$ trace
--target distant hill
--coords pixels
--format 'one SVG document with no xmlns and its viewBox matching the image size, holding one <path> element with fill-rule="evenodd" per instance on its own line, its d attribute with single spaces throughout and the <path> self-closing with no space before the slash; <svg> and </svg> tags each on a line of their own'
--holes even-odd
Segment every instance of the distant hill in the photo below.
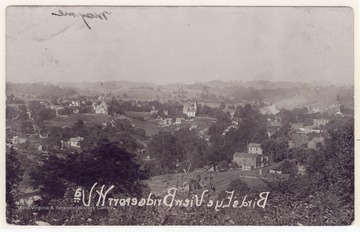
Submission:
<svg viewBox="0 0 360 232">
<path fill-rule="evenodd" d="M 8 83 L 10 82 L 6 83 L 6 93 L 9 94 L 13 94 L 21 98 L 25 98 L 29 96 L 31 96 L 37 98 L 45 98 L 49 99 L 55 97 L 66 97 L 64 96 L 70 97 L 75 95 L 79 93 L 78 92 L 75 88 L 69 87 L 60 87 L 56 85 L 45 83 Z"/>
<path fill-rule="evenodd" d="M 275 105 L 279 108 L 286 108 L 291 109 L 298 106 L 313 105 L 323 105 L 340 104 L 344 105 L 348 108 L 353 108 L 354 102 L 354 90 L 353 86 L 344 86 L 340 87 L 332 85 L 326 82 L 305 83 L 301 82 L 276 82 L 260 80 L 252 81 L 230 81 L 214 80 L 209 82 L 190 84 L 176 83 L 163 85 L 159 85 L 151 83 L 144 83 L 121 80 L 122 81 L 98 82 L 74 82 L 42 83 L 29 84 L 25 83 L 18 84 L 12 83 L 6 83 L 6 93 L 12 93 L 21 98 L 30 95 L 40 98 L 67 97 L 82 95 L 87 95 L 91 96 L 100 95 L 125 99 L 140 100 L 155 100 L 164 101 L 173 100 L 183 102 L 194 101 L 211 104 L 217 104 L 223 102 L 242 105 L 247 102 L 267 102 Z"/>
<path fill-rule="evenodd" d="M 299 82 L 277 81 L 258 80 L 250 81 L 238 81 L 232 80 L 234 81 L 211 80 L 213 81 L 203 82 L 198 82 L 194 85 L 206 86 L 212 88 L 222 88 L 238 86 L 247 87 L 252 87 L 258 89 L 266 89 L 287 88 L 299 88 L 310 87 L 327 86 L 331 86 L 332 84 L 331 82 L 321 81 L 314 81 L 310 83 Z"/>
<path fill-rule="evenodd" d="M 140 88 L 138 89 L 149 87 L 155 88 L 159 86 L 158 85 L 150 83 L 131 82 L 123 80 L 121 81 L 99 82 L 61 82 L 55 83 L 61 87 L 72 87 L 80 89 L 86 89 L 92 91 L 96 91 L 100 93 L 108 93 L 109 91 L 113 91 L 115 92 L 120 90 L 129 89 L 133 89 Z"/>
</svg>

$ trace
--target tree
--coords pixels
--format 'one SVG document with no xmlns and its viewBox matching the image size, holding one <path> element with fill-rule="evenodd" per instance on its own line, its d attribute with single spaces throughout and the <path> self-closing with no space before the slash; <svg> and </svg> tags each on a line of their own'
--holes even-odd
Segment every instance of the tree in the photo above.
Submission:
<svg viewBox="0 0 360 232">
<path fill-rule="evenodd" d="M 295 148 L 289 149 L 289 158 L 293 158 L 297 161 L 301 162 L 302 163 L 306 162 L 306 161 L 309 157 L 313 156 L 316 151 L 313 149 L 309 149 L 302 147 L 297 147 Z"/>
<path fill-rule="evenodd" d="M 286 181 L 268 183 L 272 192 L 278 198 L 277 202 L 279 202 L 285 206 L 290 207 L 292 212 L 296 212 L 295 215 L 303 213 L 305 215 L 311 215 L 307 221 L 304 217 L 298 216 L 298 221 L 304 221 L 304 225 L 348 225 L 352 223 L 354 219 L 354 134 L 353 119 L 349 119 L 343 124 L 337 124 L 339 126 L 328 131 L 329 135 L 325 140 L 325 144 L 318 152 L 309 153 L 306 161 L 306 174 L 303 176 L 297 176 Z"/>
<path fill-rule="evenodd" d="M 10 148 L 10 149 L 6 151 L 6 219 L 8 223 L 12 223 L 13 220 L 15 215 L 14 215 L 13 211 L 14 211 L 16 207 L 15 202 L 16 195 L 17 197 L 19 184 L 22 179 L 23 174 L 23 170 L 19 161 L 17 157 L 17 154 L 14 148 Z"/>
<path fill-rule="evenodd" d="M 225 171 L 229 168 L 229 164 L 226 160 L 222 160 L 222 161 L 218 163 L 217 168 L 217 169 L 221 171 Z"/>
<path fill-rule="evenodd" d="M 339 196 L 341 196 L 342 204 L 349 204 L 353 207 L 354 193 L 354 132 L 353 119 L 349 119 L 342 124 L 342 126 L 328 130 L 329 136 L 325 141 L 324 147 L 317 153 L 308 159 L 307 172 L 314 177 L 314 185 L 327 191 L 330 191 Z"/>
<path fill-rule="evenodd" d="M 296 122 L 296 119 L 292 111 L 284 109 L 281 109 L 279 113 L 277 114 L 281 119 L 281 120 L 284 124 Z"/>
<path fill-rule="evenodd" d="M 279 162 L 286 158 L 288 158 L 289 153 L 288 148 L 288 141 L 284 139 L 267 139 L 269 140 L 265 140 L 261 145 L 262 151 L 263 149 L 263 154 L 267 154 L 269 156 L 269 160 L 275 162 Z"/>
<path fill-rule="evenodd" d="M 60 139 L 61 139 L 58 135 L 54 135 L 53 134 L 49 135 L 45 140 L 45 143 L 44 144 L 48 145 L 50 149 L 51 150 L 57 147 L 60 147 L 61 146 L 61 142 Z"/>
<path fill-rule="evenodd" d="M 63 109 L 58 110 L 58 114 L 61 115 L 70 115 L 74 113 L 72 109 L 68 107 L 64 107 Z"/>
<path fill-rule="evenodd" d="M 142 181 L 148 178 L 148 174 L 144 171 L 140 169 L 140 165 L 135 160 L 135 155 L 120 147 L 118 143 L 111 142 L 105 139 L 98 142 L 97 146 L 86 149 L 79 154 L 75 153 L 66 154 L 64 157 L 54 155 L 50 156 L 46 159 L 42 160 L 44 164 L 31 173 L 33 187 L 40 189 L 42 196 L 43 204 L 48 203 L 54 199 L 62 199 L 68 187 L 72 185 L 89 189 L 96 183 L 107 186 L 114 185 L 114 193 L 129 194 L 137 195 L 142 193 L 144 185 Z"/>
<path fill-rule="evenodd" d="M 223 146 L 221 141 L 218 141 L 218 142 L 210 146 L 209 150 L 207 154 L 207 164 L 211 166 L 216 170 L 216 168 L 219 163 L 220 162 L 225 159 L 228 159 L 230 153 L 232 155 L 231 153 L 227 152 L 223 149 Z"/>
<path fill-rule="evenodd" d="M 18 115 L 18 119 L 22 121 L 25 120 L 27 120 L 29 118 L 27 114 L 27 107 L 24 105 L 20 105 L 18 109 L 19 113 Z"/>
<path fill-rule="evenodd" d="M 282 173 L 286 174 L 290 174 L 290 176 L 295 176 L 297 173 L 297 168 L 295 163 L 290 161 L 290 160 L 287 159 L 285 160 L 280 164 L 278 168 L 278 169 L 283 172 Z"/>
<path fill-rule="evenodd" d="M 74 123 L 74 125 L 73 129 L 75 130 L 79 130 L 84 129 L 85 123 L 83 120 L 79 119 L 78 121 Z"/>
<path fill-rule="evenodd" d="M 295 118 L 297 122 L 304 122 L 307 117 L 308 112 L 308 108 L 306 107 L 298 107 L 294 109 L 293 109 L 292 113 Z"/>
<path fill-rule="evenodd" d="M 109 103 L 108 109 L 108 113 L 109 115 L 120 114 L 124 114 L 123 110 L 119 102 L 114 98 L 113 97 Z"/>
<path fill-rule="evenodd" d="M 156 159 L 156 163 L 163 173 L 173 173 L 176 169 L 177 165 L 183 160 L 183 156 L 180 152 L 176 144 L 176 140 L 174 136 L 169 132 L 161 132 L 153 136 L 150 143 L 148 147 L 148 151 L 150 155 Z"/>
<path fill-rule="evenodd" d="M 24 120 L 21 124 L 21 129 L 24 134 L 30 134 L 34 133 L 33 123 L 29 120 L 25 121 Z"/>
<path fill-rule="evenodd" d="M 30 101 L 29 104 L 29 110 L 32 114 L 33 119 L 36 120 L 47 120 L 56 117 L 56 113 L 55 110 L 48 108 L 43 105 L 38 101 Z"/>
<path fill-rule="evenodd" d="M 276 131 L 271 137 L 271 139 L 278 139 L 282 138 L 283 139 L 287 138 L 288 134 L 291 130 L 291 127 L 289 123 L 287 123 L 285 124 Z"/>
<path fill-rule="evenodd" d="M 221 102 L 219 106 L 219 107 L 221 110 L 225 109 L 226 105 L 224 102 Z"/>
<path fill-rule="evenodd" d="M 190 162 L 191 164 L 190 170 L 192 170 L 198 167 L 202 167 L 206 164 L 207 160 L 206 162 L 207 157 L 206 154 L 208 150 L 208 146 L 205 140 L 197 136 L 196 132 L 195 131 L 191 131 L 187 129 L 179 129 L 181 130 L 174 132 L 174 136 L 176 143 L 176 148 L 183 157 L 182 160 L 183 160 L 187 163 L 184 165 L 188 166 Z"/>
<path fill-rule="evenodd" d="M 16 109 L 13 107 L 11 107 L 7 106 L 6 109 L 6 118 L 7 120 L 11 120 L 17 117 L 18 113 Z"/>
<path fill-rule="evenodd" d="M 126 119 L 118 119 L 116 120 L 115 121 L 115 126 L 116 130 L 121 131 L 125 131 L 131 133 L 135 132 L 134 131 L 134 129 L 132 125 L 130 120 Z"/>
</svg>

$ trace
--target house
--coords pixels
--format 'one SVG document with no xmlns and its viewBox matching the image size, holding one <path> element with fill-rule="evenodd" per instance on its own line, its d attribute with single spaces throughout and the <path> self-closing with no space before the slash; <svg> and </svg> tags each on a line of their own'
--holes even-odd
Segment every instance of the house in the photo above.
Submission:
<svg viewBox="0 0 360 232">
<path fill-rule="evenodd" d="M 26 143 L 27 139 L 22 138 L 18 136 L 15 136 L 12 140 L 12 144 L 22 144 Z"/>
<path fill-rule="evenodd" d="M 69 143 L 69 144 L 71 147 L 80 148 L 80 141 L 83 141 L 84 139 L 85 138 L 79 136 L 75 138 L 70 138 Z"/>
<path fill-rule="evenodd" d="M 79 107 L 81 105 L 80 101 L 76 100 L 74 101 L 72 101 L 70 105 L 70 106 Z"/>
<path fill-rule="evenodd" d="M 179 125 L 183 123 L 185 120 L 185 118 L 176 118 L 175 124 Z"/>
<path fill-rule="evenodd" d="M 187 115 L 189 117 L 194 117 L 196 116 L 197 108 L 197 104 L 196 102 L 194 103 L 186 103 L 183 107 L 183 113 Z"/>
<path fill-rule="evenodd" d="M 307 136 L 304 134 L 297 133 L 293 133 L 288 135 L 289 138 L 288 145 L 290 149 L 292 148 L 296 148 L 300 147 L 305 146 L 308 142 Z"/>
<path fill-rule="evenodd" d="M 104 101 L 102 101 L 101 104 L 97 105 L 95 108 L 95 113 L 98 114 L 108 114 L 108 106 L 106 102 Z"/>
<path fill-rule="evenodd" d="M 168 110 L 163 110 L 163 114 L 167 116 L 168 116 L 169 112 Z"/>
<path fill-rule="evenodd" d="M 329 124 L 329 119 L 321 118 L 319 119 L 313 119 L 313 125 L 316 127 L 320 127 L 320 125 L 324 125 L 323 126 L 327 124 L 328 122 Z"/>
<path fill-rule="evenodd" d="M 238 126 L 241 121 L 242 123 L 242 119 L 240 118 L 234 118 L 231 123 L 234 125 Z"/>
<path fill-rule="evenodd" d="M 163 124 L 167 126 L 172 125 L 172 118 L 167 118 L 163 119 Z"/>
<path fill-rule="evenodd" d="M 268 164 L 269 158 L 267 155 L 264 155 L 261 146 L 261 144 L 257 143 L 250 143 L 248 146 L 248 153 L 252 154 L 256 154 L 260 155 L 260 166 L 264 167 L 265 166 Z"/>
<path fill-rule="evenodd" d="M 191 130 L 195 130 L 195 132 L 198 128 L 198 125 L 191 125 L 189 129 L 191 132 Z"/>
<path fill-rule="evenodd" d="M 275 119 L 275 120 L 270 122 L 270 126 L 273 127 L 277 128 L 275 127 L 281 127 L 282 125 L 283 124 L 279 121 Z"/>
<path fill-rule="evenodd" d="M 324 143 L 324 139 L 321 137 L 314 137 L 308 144 L 308 148 L 311 149 L 315 149 L 315 150 L 319 148 L 320 145 Z"/>
<path fill-rule="evenodd" d="M 261 162 L 260 155 L 255 153 L 247 153 L 235 152 L 233 155 L 233 162 L 238 164 L 241 169 L 245 171 L 249 171 L 253 170 L 261 165 Z"/>
<path fill-rule="evenodd" d="M 306 134 L 312 133 L 313 132 L 317 133 L 321 133 L 321 130 L 313 126 L 306 126 L 302 128 L 299 129 Z"/>
<path fill-rule="evenodd" d="M 335 116 L 338 117 L 342 117 L 345 115 L 340 111 L 339 111 L 335 113 Z"/>
<path fill-rule="evenodd" d="M 248 148 L 248 152 L 251 154 L 257 154 L 262 155 L 262 153 L 261 144 L 257 143 L 249 143 Z"/>
<path fill-rule="evenodd" d="M 151 115 L 158 114 L 158 110 L 153 109 L 148 113 Z"/>
<path fill-rule="evenodd" d="M 290 126 L 291 124 L 291 129 L 295 131 L 299 131 L 301 127 L 302 129 L 304 127 L 304 123 L 291 123 Z"/>
</svg>

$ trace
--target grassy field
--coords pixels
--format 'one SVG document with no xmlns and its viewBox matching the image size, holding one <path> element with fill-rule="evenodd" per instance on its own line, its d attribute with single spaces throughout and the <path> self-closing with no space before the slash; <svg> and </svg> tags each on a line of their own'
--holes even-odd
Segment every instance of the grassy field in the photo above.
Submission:
<svg viewBox="0 0 360 232">
<path fill-rule="evenodd" d="M 196 125 L 198 126 L 197 130 L 202 130 L 209 127 L 214 123 L 216 122 L 216 120 L 215 118 L 205 117 L 200 117 L 196 118 L 192 121 L 187 121 L 182 124 L 183 125 L 190 127 L 192 125 Z"/>
<path fill-rule="evenodd" d="M 130 111 L 126 111 L 125 114 L 127 117 L 132 118 L 138 119 L 142 118 L 143 119 L 149 116 L 151 114 L 148 112 L 140 112 Z"/>
<path fill-rule="evenodd" d="M 53 126 L 62 127 L 69 126 L 73 126 L 79 119 L 82 120 L 88 124 L 100 124 L 105 122 L 109 120 L 110 119 L 110 115 L 98 114 L 73 114 L 73 115 L 57 117 L 50 120 L 48 120 L 44 121 L 45 125 L 45 126 L 49 127 Z"/>
<path fill-rule="evenodd" d="M 159 133 L 159 131 L 163 129 L 158 126 L 158 121 L 154 120 L 144 120 L 146 121 L 131 118 L 130 120 L 133 125 L 139 128 L 140 128 L 144 129 L 147 137 L 150 137 L 158 133 Z"/>
<path fill-rule="evenodd" d="M 180 187 L 184 180 L 185 181 L 189 182 L 189 179 L 194 179 L 196 180 L 199 175 L 202 179 L 206 177 L 208 178 L 212 176 L 212 183 L 215 187 L 215 194 L 218 194 L 224 190 L 226 190 L 232 180 L 240 179 L 249 185 L 249 187 L 255 190 L 266 186 L 266 184 L 260 179 L 256 177 L 256 175 L 251 174 L 241 171 L 228 171 L 224 172 L 196 172 L 188 173 L 181 182 L 180 173 L 178 181 L 176 174 L 171 174 L 156 176 L 152 177 L 148 182 L 148 185 L 154 194 L 161 194 L 165 193 L 167 188 L 172 187 L 176 187 L 177 183 L 179 187 Z"/>
</svg>

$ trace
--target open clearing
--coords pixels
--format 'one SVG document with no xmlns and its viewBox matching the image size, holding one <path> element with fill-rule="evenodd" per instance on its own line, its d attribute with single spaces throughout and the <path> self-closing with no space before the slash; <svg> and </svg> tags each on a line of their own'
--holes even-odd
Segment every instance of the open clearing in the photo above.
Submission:
<svg viewBox="0 0 360 232">
<path fill-rule="evenodd" d="M 231 181 L 236 179 L 240 179 L 249 185 L 250 188 L 257 190 L 267 186 L 265 182 L 264 182 L 255 175 L 248 174 L 243 171 L 233 170 L 235 171 L 217 172 L 205 172 L 207 171 L 187 173 L 185 177 L 181 181 L 181 174 L 171 174 L 156 176 L 152 177 L 148 182 L 150 188 L 152 193 L 157 194 L 162 194 L 166 192 L 167 188 L 172 187 L 181 187 L 184 181 L 189 182 L 189 179 L 197 179 L 199 175 L 202 179 L 206 177 L 208 179 L 212 176 L 212 183 L 215 188 L 215 194 L 218 194 L 223 191 L 227 189 Z M 207 189 L 206 187 L 202 189 Z"/>
<path fill-rule="evenodd" d="M 105 122 L 109 120 L 111 116 L 110 115 L 100 114 L 72 114 L 74 115 L 63 116 L 57 117 L 50 120 L 45 120 L 44 122 L 46 127 L 56 126 L 59 127 L 73 126 L 78 120 L 82 120 L 88 124 L 100 124 Z"/>
</svg>

